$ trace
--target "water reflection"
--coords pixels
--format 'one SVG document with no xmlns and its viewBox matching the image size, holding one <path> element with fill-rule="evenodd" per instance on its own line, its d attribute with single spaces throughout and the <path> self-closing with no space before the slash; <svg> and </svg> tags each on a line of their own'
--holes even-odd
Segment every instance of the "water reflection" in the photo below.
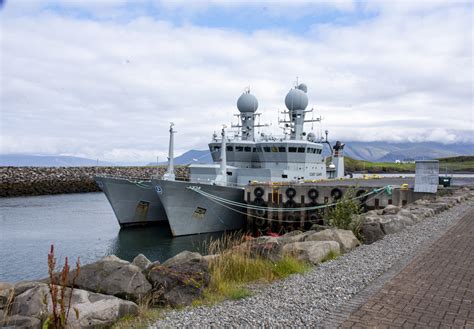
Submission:
<svg viewBox="0 0 474 329">
<path fill-rule="evenodd" d="M 153 261 L 158 260 L 161 262 L 185 250 L 196 251 L 205 254 L 207 245 L 209 241 L 220 237 L 224 234 L 223 232 L 177 237 L 172 238 L 171 232 L 167 223 L 161 223 L 157 225 L 145 227 L 131 227 L 120 230 L 107 251 L 107 254 L 113 254 L 122 259 L 131 261 L 137 254 L 142 253 L 148 258 Z"/>
</svg>

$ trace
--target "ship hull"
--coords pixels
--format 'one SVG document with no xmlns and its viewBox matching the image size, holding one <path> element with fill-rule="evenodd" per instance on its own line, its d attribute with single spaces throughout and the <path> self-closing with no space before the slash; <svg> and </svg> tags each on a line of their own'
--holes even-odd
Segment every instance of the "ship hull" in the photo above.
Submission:
<svg viewBox="0 0 474 329">
<path fill-rule="evenodd" d="M 154 190 L 150 180 L 140 181 L 125 178 L 113 177 L 99 177 L 94 177 L 97 184 L 106 196 L 114 212 L 120 226 L 123 227 L 137 225 L 144 225 L 167 221 L 166 214 L 162 205 Z"/>
<path fill-rule="evenodd" d="M 244 203 L 244 189 L 240 188 L 220 186 L 178 181 L 152 180 L 153 184 L 166 212 L 169 223 L 173 236 L 178 236 L 205 233 L 236 230 L 244 227 L 245 221 L 245 215 L 231 210 L 188 188 L 189 187 L 198 187 L 203 191 L 220 197 L 229 200 Z M 237 209 L 241 211 L 245 213 L 245 209 Z"/>
</svg>

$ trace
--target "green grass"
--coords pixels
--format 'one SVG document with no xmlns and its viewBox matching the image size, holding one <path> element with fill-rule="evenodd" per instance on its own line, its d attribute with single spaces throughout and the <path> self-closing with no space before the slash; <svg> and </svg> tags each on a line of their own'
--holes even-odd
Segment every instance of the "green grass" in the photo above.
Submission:
<svg viewBox="0 0 474 329">
<path fill-rule="evenodd" d="M 219 256 L 210 262 L 210 284 L 205 290 L 202 299 L 194 303 L 194 305 L 212 304 L 227 299 L 240 299 L 250 296 L 251 292 L 247 288 L 248 284 L 253 283 L 266 283 L 285 278 L 292 274 L 305 272 L 311 267 L 306 263 L 291 257 L 285 257 L 280 260 L 274 262 L 264 258 L 252 255 L 252 251 L 251 244 L 246 242 L 243 236 L 237 234 L 226 236 L 210 243 L 208 250 L 209 254 L 219 254 Z"/>
<path fill-rule="evenodd" d="M 371 173 L 380 173 L 415 172 L 415 163 L 402 163 L 398 164 L 390 162 L 373 162 L 353 159 L 348 157 L 344 157 L 346 171 L 367 171 Z M 446 169 L 450 172 L 474 172 L 474 156 L 460 156 L 456 157 L 439 159 L 440 163 L 440 173 L 444 173 Z"/>
<path fill-rule="evenodd" d="M 228 299 L 234 300 L 244 298 L 251 296 L 251 292 L 245 286 L 250 283 L 257 282 L 269 283 L 276 280 L 285 278 L 296 273 L 303 273 L 311 267 L 307 264 L 294 258 L 286 257 L 276 262 L 260 258 L 249 258 L 245 255 L 233 253 L 221 256 L 219 261 L 211 265 L 211 281 L 209 286 L 205 290 L 202 299 L 194 302 L 193 305 L 197 306 L 216 303 Z"/>
<path fill-rule="evenodd" d="M 340 254 L 339 253 L 332 250 L 321 260 L 321 264 L 322 263 L 329 261 L 330 261 L 337 258 Z"/>
<path fill-rule="evenodd" d="M 136 316 L 132 316 L 128 315 L 123 317 L 110 328 L 116 329 L 135 328 L 145 329 L 149 327 L 150 323 L 154 322 L 161 318 L 163 314 L 163 309 L 145 307 L 143 306 L 139 306 L 139 314 Z"/>
<path fill-rule="evenodd" d="M 272 270 L 275 277 L 281 279 L 297 273 L 301 274 L 307 271 L 310 267 L 310 265 L 294 258 L 286 257 L 274 264 L 273 270 Z"/>
</svg>

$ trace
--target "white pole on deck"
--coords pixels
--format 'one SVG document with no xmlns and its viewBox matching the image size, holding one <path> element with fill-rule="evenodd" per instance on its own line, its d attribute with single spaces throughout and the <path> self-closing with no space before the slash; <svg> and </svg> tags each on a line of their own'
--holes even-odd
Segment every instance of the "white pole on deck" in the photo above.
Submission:
<svg viewBox="0 0 474 329">
<path fill-rule="evenodd" d="M 167 171 L 163 177 L 164 180 L 175 180 L 174 167 L 174 134 L 177 132 L 173 130 L 174 125 L 171 121 L 169 130 L 170 134 L 169 144 L 168 161 L 168 166 Z"/>
</svg>

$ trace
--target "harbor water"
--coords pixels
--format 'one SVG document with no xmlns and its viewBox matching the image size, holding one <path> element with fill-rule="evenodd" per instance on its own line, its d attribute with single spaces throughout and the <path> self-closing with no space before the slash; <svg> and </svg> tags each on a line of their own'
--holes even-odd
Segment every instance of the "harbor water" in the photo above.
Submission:
<svg viewBox="0 0 474 329">
<path fill-rule="evenodd" d="M 69 257 L 69 262 L 74 262 L 78 256 L 82 264 L 90 263 L 104 256 L 113 254 L 130 261 L 141 252 L 151 260 L 163 261 L 185 250 L 204 252 L 209 241 L 220 237 L 223 233 L 205 234 L 172 238 L 168 225 L 120 229 L 113 212 L 103 193 L 86 193 L 45 196 L 6 198 L 0 198 L 0 281 L 10 282 L 39 279 L 47 276 L 47 256 L 51 243 L 55 246 L 58 264 L 63 264 L 65 255 Z"/>
<path fill-rule="evenodd" d="M 55 246 L 58 264 L 62 264 L 66 255 L 72 263 L 80 256 L 81 264 L 90 263 L 104 256 L 113 254 L 130 261 L 141 252 L 151 260 L 163 261 L 185 250 L 196 251 L 204 253 L 210 240 L 222 237 L 222 233 L 204 234 L 172 238 L 168 225 L 142 227 L 120 228 L 110 205 L 103 193 L 85 193 L 44 196 L 5 198 L 0 198 L 0 281 L 10 281 L 31 280 L 43 278 L 47 276 L 47 256 L 51 243 Z M 474 185 L 474 174 L 454 174 L 451 185 Z M 412 177 L 412 174 L 384 174 L 383 177 Z"/>
</svg>

